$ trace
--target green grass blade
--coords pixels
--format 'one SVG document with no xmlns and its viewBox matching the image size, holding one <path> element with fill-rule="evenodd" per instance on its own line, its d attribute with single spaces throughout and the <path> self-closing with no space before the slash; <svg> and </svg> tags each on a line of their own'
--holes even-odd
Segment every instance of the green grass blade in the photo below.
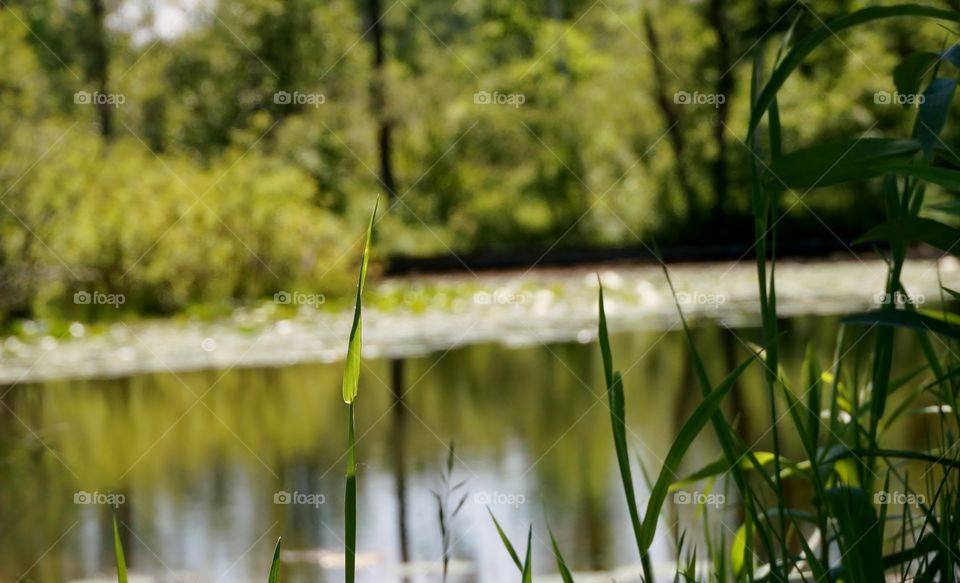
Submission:
<svg viewBox="0 0 960 583">
<path fill-rule="evenodd" d="M 859 324 L 906 328 L 935 333 L 956 340 L 960 340 L 960 326 L 935 316 L 907 310 L 876 310 L 849 316 L 843 319 L 844 324 Z"/>
<path fill-rule="evenodd" d="M 361 259 L 353 320 L 349 340 L 342 386 L 343 399 L 345 403 L 352 403 L 357 396 L 359 383 L 361 350 L 362 346 L 362 296 L 367 270 L 373 227 L 379 201 L 378 196 L 367 230 L 365 244 Z"/>
<path fill-rule="evenodd" d="M 951 22 L 960 22 L 960 12 L 945 10 L 915 4 L 900 5 L 865 8 L 844 16 L 829 21 L 803 38 L 787 55 L 772 74 L 769 80 L 758 95 L 752 110 L 748 130 L 748 136 L 752 136 L 777 93 L 795 69 L 799 67 L 806 57 L 825 41 L 837 37 L 838 33 L 846 29 L 877 20 L 906 16 L 926 17 Z"/>
<path fill-rule="evenodd" d="M 528 529 L 528 533 L 526 554 L 522 572 L 522 583 L 532 583 L 532 524 Z"/>
<path fill-rule="evenodd" d="M 926 218 L 907 216 L 903 216 L 888 221 L 871 229 L 857 240 L 856 243 L 882 240 L 905 244 L 912 241 L 920 241 L 956 256 L 960 255 L 960 229 Z"/>
<path fill-rule="evenodd" d="M 548 522 L 547 526 L 552 548 L 559 572 L 564 583 L 575 583 L 571 572 L 568 567 L 564 558 L 563 557 L 552 530 Z"/>
<path fill-rule="evenodd" d="M 610 411 L 611 425 L 616 455 L 631 522 L 636 542 L 647 578 L 652 578 L 646 551 L 641 539 L 641 525 L 630 464 L 630 460 L 626 437 L 625 412 L 625 401 L 622 378 L 613 368 L 603 295 L 602 282 L 599 287 L 599 326 L 598 331 L 605 376 L 607 382 L 608 404 Z"/>
<path fill-rule="evenodd" d="M 345 583 L 353 583 L 355 579 L 355 558 L 357 523 L 357 494 L 356 473 L 357 467 L 355 445 L 355 427 L 354 404 L 350 402 L 348 416 L 348 451 L 345 496 Z"/>
<path fill-rule="evenodd" d="M 128 583 L 126 564 L 123 547 L 119 534 L 118 524 L 115 515 L 113 518 L 113 526 L 114 546 L 118 581 L 118 583 Z"/>
<path fill-rule="evenodd" d="M 917 178 L 931 184 L 935 184 L 951 191 L 960 191 L 960 171 L 945 168 L 924 166 L 895 165 L 885 168 L 885 170 L 900 175 Z"/>
<path fill-rule="evenodd" d="M 805 189 L 825 187 L 849 181 L 869 179 L 883 174 L 887 166 L 895 164 L 899 167 L 922 148 L 917 141 L 908 139 L 859 138 L 849 140 L 820 144 L 791 152 L 774 161 L 764 173 L 763 179 L 766 186 L 772 189 Z"/>
<path fill-rule="evenodd" d="M 524 569 L 523 563 L 521 561 L 517 552 L 489 507 L 487 509 L 490 516 L 493 521 L 500 538 L 508 553 L 520 572 L 522 573 Z"/>
<path fill-rule="evenodd" d="M 269 583 L 279 583 L 280 578 L 281 552 L 281 538 L 278 538 L 275 548 L 274 555 L 272 561 L 268 582 Z"/>
<path fill-rule="evenodd" d="M 754 361 L 754 357 L 750 357 L 729 374 L 719 385 L 704 398 L 684 424 L 665 458 L 663 467 L 651 493 L 641 531 L 641 540 L 644 550 L 648 550 L 652 544 L 661 510 L 667 495 L 669 487 L 684 455 L 695 438 L 718 409 L 722 400 L 728 393 L 744 370 Z"/>
</svg>

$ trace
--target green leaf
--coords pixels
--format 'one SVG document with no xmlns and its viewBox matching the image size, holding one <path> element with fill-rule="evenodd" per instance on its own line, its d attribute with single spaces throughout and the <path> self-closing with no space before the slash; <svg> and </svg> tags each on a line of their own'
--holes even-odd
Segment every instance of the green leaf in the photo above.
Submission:
<svg viewBox="0 0 960 583">
<path fill-rule="evenodd" d="M 893 172 L 899 175 L 913 177 L 945 188 L 949 190 L 956 190 L 960 191 L 960 171 L 944 168 L 924 166 L 896 165 L 885 167 L 886 171 Z"/>
<path fill-rule="evenodd" d="M 732 542 L 730 551 L 731 555 L 731 566 L 735 579 L 739 579 L 743 572 L 746 562 L 747 555 L 746 538 L 746 524 L 742 524 L 737 530 Z"/>
<path fill-rule="evenodd" d="M 868 179 L 883 174 L 885 166 L 908 161 L 911 156 L 920 150 L 919 142 L 907 139 L 862 138 L 813 146 L 789 153 L 776 160 L 764 174 L 764 182 L 771 188 L 778 189 L 823 187 L 848 181 Z"/>
<path fill-rule="evenodd" d="M 940 141 L 939 135 L 945 125 L 953 99 L 957 84 L 956 79 L 947 79 L 939 78 L 932 80 L 924 94 L 924 102 L 920 105 L 917 120 L 917 138 L 923 148 L 923 152 L 930 152 L 934 145 Z"/>
<path fill-rule="evenodd" d="M 532 524 L 528 529 L 527 547 L 525 559 L 522 572 L 522 583 L 532 583 Z"/>
<path fill-rule="evenodd" d="M 674 492 L 693 483 L 725 473 L 730 470 L 730 466 L 722 456 L 720 459 L 710 463 L 680 480 L 673 482 L 669 488 L 669 492 Z M 762 467 L 774 461 L 774 454 L 771 452 L 759 451 L 754 453 L 755 458 Z M 744 458 L 738 464 L 741 469 L 745 471 L 750 471 L 756 469 L 752 461 L 749 459 Z M 788 462 L 787 459 L 781 456 L 781 462 Z"/>
<path fill-rule="evenodd" d="M 361 359 L 362 335 L 361 299 L 366 276 L 373 227 L 379 201 L 378 197 L 367 229 L 365 245 L 361 258 L 361 262 L 357 288 L 354 315 L 349 340 L 342 386 L 343 399 L 345 403 L 351 404 L 358 394 Z"/>
<path fill-rule="evenodd" d="M 490 516 L 493 521 L 502 543 L 506 549 L 514 563 L 521 572 L 521 573 L 525 570 L 517 552 L 492 512 L 488 507 L 487 509 Z"/>
<path fill-rule="evenodd" d="M 924 77 L 931 73 L 940 58 L 939 54 L 932 52 L 915 52 L 905 57 L 895 69 L 893 75 L 895 87 L 899 93 L 906 95 L 918 95 Z"/>
<path fill-rule="evenodd" d="M 960 326 L 948 322 L 936 316 L 908 310 L 876 310 L 868 312 L 849 316 L 843 319 L 844 324 L 861 324 L 908 328 L 927 332 L 931 332 L 960 341 Z"/>
<path fill-rule="evenodd" d="M 726 377 L 716 388 L 712 390 L 696 408 L 682 427 L 667 455 L 658 478 L 651 493 L 642 525 L 641 540 L 644 549 L 649 549 L 653 541 L 660 513 L 668 492 L 669 486 L 684 455 L 695 438 L 718 409 L 722 401 L 742 373 L 756 359 L 751 356 Z"/>
<path fill-rule="evenodd" d="M 601 283 L 599 290 L 599 329 L 598 333 L 607 386 L 608 400 L 615 451 L 630 517 L 638 547 L 641 552 L 643 548 L 640 542 L 640 529 L 641 525 L 633 482 L 626 436 L 625 413 L 625 399 L 622 378 L 618 372 L 614 372 L 608 334 L 603 295 L 603 288 Z"/>
<path fill-rule="evenodd" d="M 127 583 L 128 581 L 124 552 L 119 533 L 116 517 L 114 515 L 113 520 L 114 547 L 118 581 L 118 583 Z"/>
<path fill-rule="evenodd" d="M 345 512 L 344 516 L 345 532 L 345 583 L 353 583 L 355 579 L 355 561 L 357 526 L 357 473 L 354 403 L 350 403 L 348 407 L 348 446 L 347 467 L 345 489 Z"/>
<path fill-rule="evenodd" d="M 903 216 L 886 222 L 871 229 L 857 240 L 856 243 L 874 241 L 908 242 L 915 241 L 922 242 L 949 253 L 956 255 L 960 254 L 958 246 L 960 242 L 960 230 L 928 218 L 909 216 Z"/>
<path fill-rule="evenodd" d="M 281 552 L 281 538 L 278 538 L 275 548 L 269 576 L 268 583 L 279 583 L 280 578 Z"/>
<path fill-rule="evenodd" d="M 960 13 L 952 10 L 944 10 L 916 4 L 903 4 L 901 5 L 868 7 L 831 20 L 807 35 L 795 46 L 775 69 L 755 100 L 748 128 L 748 138 L 753 136 L 761 120 L 768 110 L 777 93 L 795 69 L 800 66 L 804 59 L 825 41 L 837 38 L 839 33 L 846 29 L 877 20 L 907 16 L 927 17 L 952 22 L 960 22 Z"/>
<path fill-rule="evenodd" d="M 882 557 L 883 524 L 878 521 L 872 502 L 862 489 L 845 486 L 827 489 L 828 503 L 838 526 L 838 538 L 841 560 L 845 573 L 843 580 L 854 582 L 877 582 L 884 581 L 882 561 L 878 560 Z"/>
<path fill-rule="evenodd" d="M 575 583 L 571 572 L 567 566 L 566 562 L 563 557 L 549 523 L 547 525 L 553 551 L 559 572 L 564 583 Z"/>
</svg>

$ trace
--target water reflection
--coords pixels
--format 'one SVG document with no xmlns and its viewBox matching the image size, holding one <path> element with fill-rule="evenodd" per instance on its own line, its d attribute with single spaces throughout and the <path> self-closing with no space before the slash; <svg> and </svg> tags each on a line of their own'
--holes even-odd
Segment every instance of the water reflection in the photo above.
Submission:
<svg viewBox="0 0 960 583">
<path fill-rule="evenodd" d="M 340 395 L 340 365 L 318 365 L 146 375 L 116 380 L 63 381 L 13 387 L 3 396 L 0 411 L 0 579 L 47 582 L 107 580 L 112 570 L 111 513 L 118 518 L 131 569 L 148 581 L 263 581 L 276 537 L 285 537 L 285 581 L 342 581 L 342 526 L 345 414 Z M 598 350 L 594 344 L 565 343 L 513 349 L 483 344 L 415 359 L 371 361 L 365 365 L 357 411 L 360 465 L 360 581 L 439 581 L 440 540 L 435 498 L 448 441 L 458 443 L 457 477 L 467 479 L 471 494 L 454 527 L 455 557 L 450 581 L 493 583 L 516 575 L 489 521 L 486 503 L 518 542 L 532 520 L 542 539 L 544 510 L 570 562 L 578 571 L 598 571 L 633 565 L 635 554 L 613 455 Z M 640 464 L 656 473 L 678 427 L 700 399 L 683 338 L 676 330 L 620 334 L 614 338 L 614 359 L 626 378 L 630 446 Z M 769 420 L 760 370 L 743 377 L 726 405 L 739 416 L 739 430 L 746 442 L 769 448 Z M 712 377 L 718 379 L 748 354 L 745 343 L 759 338 L 756 329 L 728 330 L 706 321 L 694 331 Z M 795 318 L 784 323 L 783 360 L 789 373 L 797 373 L 805 339 L 813 338 L 824 365 L 832 354 L 836 321 L 826 318 Z M 672 560 L 670 525 L 696 526 L 699 519 L 685 508 L 672 507 L 654 551 L 659 560 Z M 699 468 L 719 455 L 711 434 L 705 432 L 690 451 L 683 472 Z M 536 572 L 554 572 L 548 544 L 534 539 Z M 903 336 L 898 352 L 906 369 L 922 361 L 910 336 Z M 915 417 L 897 429 L 903 440 L 923 429 Z M 854 359 L 866 358 L 869 341 L 851 350 Z M 635 474 L 641 501 L 646 498 L 639 464 Z M 124 498 L 116 507 L 82 502 L 104 500 Z"/>
</svg>

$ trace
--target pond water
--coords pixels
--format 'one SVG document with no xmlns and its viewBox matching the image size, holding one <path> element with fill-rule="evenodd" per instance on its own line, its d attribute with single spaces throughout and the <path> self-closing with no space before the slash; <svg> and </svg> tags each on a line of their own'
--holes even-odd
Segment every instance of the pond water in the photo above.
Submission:
<svg viewBox="0 0 960 583">
<path fill-rule="evenodd" d="M 255 333 L 228 322 L 147 331 L 149 352 L 106 337 L 59 341 L 55 347 L 23 339 L 4 357 L 4 375 L 15 376 L 0 395 L 0 581 L 69 582 L 110 580 L 113 561 L 111 513 L 117 516 L 134 582 L 264 581 L 276 538 L 284 537 L 284 581 L 342 581 L 345 409 L 340 397 L 342 365 L 311 343 L 315 358 L 298 358 L 291 364 L 229 356 L 212 368 L 169 356 L 190 346 L 212 336 L 220 349 Z M 441 546 L 434 490 L 439 490 L 449 442 L 456 442 L 453 481 L 465 480 L 466 502 L 452 524 L 453 555 L 450 582 L 501 582 L 518 577 L 487 514 L 488 505 L 520 547 L 532 522 L 536 580 L 556 581 L 544 520 L 547 516 L 568 559 L 583 581 L 630 581 L 639 571 L 613 451 L 595 329 L 595 291 L 586 272 L 551 274 L 554 302 L 527 301 L 498 306 L 499 313 L 449 310 L 457 326 L 442 327 L 438 310 L 415 310 L 416 299 L 448 294 L 453 283 L 388 282 L 372 292 L 374 299 L 409 294 L 392 313 L 383 304 L 365 317 L 373 341 L 363 369 L 357 411 L 359 442 L 359 581 L 439 581 Z M 655 293 L 639 285 L 650 273 L 617 269 L 603 276 L 611 283 L 615 364 L 624 372 L 629 430 L 641 505 L 646 498 L 639 464 L 656 473 L 679 427 L 700 400 L 684 338 Z M 834 268 L 820 264 L 784 277 L 784 312 L 783 359 L 787 373 L 797 378 L 806 341 L 813 341 L 822 366 L 830 364 L 840 312 L 870 307 L 881 282 L 846 264 L 856 283 L 823 287 L 817 303 L 815 274 Z M 759 340 L 746 285 L 722 284 L 701 267 L 701 287 L 687 285 L 687 293 L 711 293 L 726 298 L 695 318 L 694 336 L 714 380 L 748 356 L 747 343 Z M 771 434 L 761 370 L 752 368 L 725 403 L 747 442 L 769 450 Z M 693 507 L 670 503 L 655 550 L 656 563 L 668 570 L 673 556 L 671 532 L 699 525 Z M 682 467 L 684 475 L 716 459 L 718 449 L 708 432 L 697 439 Z M 339 314 L 311 314 L 294 318 L 284 334 L 276 332 L 276 320 L 255 327 L 262 334 L 298 335 L 316 318 L 329 318 L 329 330 L 340 330 Z M 911 292 L 936 298 L 936 269 L 913 263 L 906 276 Z M 469 285 L 506 293 L 532 293 L 548 288 L 535 282 L 493 278 Z M 908 370 L 922 361 L 911 335 L 898 336 L 898 361 Z M 921 418 L 912 416 L 892 430 L 891 443 L 916 439 L 924 430 Z M 865 359 L 870 352 L 869 331 L 851 329 L 851 359 Z M 470 316 L 485 333 L 457 343 L 449 340 Z M 735 504 L 718 512 L 733 534 L 737 525 Z M 135 355 L 111 368 L 109 355 L 126 347 Z M 389 337 L 377 315 L 395 322 L 403 340 Z M 86 352 L 97 366 L 65 366 Z M 505 330 L 498 342 L 485 335 L 493 323 Z M 156 366 L 163 340 L 168 344 L 163 369 Z M 327 332 L 316 332 L 309 342 L 327 343 Z M 25 373 L 32 349 L 36 373 Z M 272 337 L 260 357 L 276 349 Z M 291 341 L 293 353 L 307 350 Z M 524 326 L 532 333 L 511 335 Z"/>
</svg>

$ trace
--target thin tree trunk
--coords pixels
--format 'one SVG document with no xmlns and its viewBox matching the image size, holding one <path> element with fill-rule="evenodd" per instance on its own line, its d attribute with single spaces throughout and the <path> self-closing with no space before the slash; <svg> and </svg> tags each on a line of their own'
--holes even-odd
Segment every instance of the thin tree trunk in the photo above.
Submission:
<svg viewBox="0 0 960 583">
<path fill-rule="evenodd" d="M 405 385 L 404 380 L 404 361 L 401 357 L 390 361 L 391 379 L 391 386 L 394 400 L 393 411 L 393 426 L 394 472 L 396 479 L 395 492 L 397 500 L 397 518 L 401 561 L 405 566 L 410 560 L 408 533 L 407 506 L 406 456 L 406 406 L 404 402 Z M 407 582 L 410 578 L 404 577 L 402 581 Z"/>
<path fill-rule="evenodd" d="M 717 110 L 713 130 L 717 151 L 712 170 L 712 176 L 714 195 L 713 220 L 721 220 L 726 210 L 728 175 L 727 157 L 728 147 L 726 135 L 726 127 L 729 109 L 729 102 L 734 84 L 731 68 L 730 41 L 723 15 L 725 0 L 710 0 L 708 20 L 717 37 L 717 67 L 719 74 L 715 89 L 716 94 L 724 98 L 722 102 L 718 101 Z"/>
<path fill-rule="evenodd" d="M 667 137 L 673 151 L 675 160 L 675 170 L 690 216 L 695 217 L 698 212 L 696 205 L 696 193 L 689 180 L 684 169 L 683 158 L 686 145 L 680 125 L 680 119 L 673 106 L 673 102 L 667 93 L 665 77 L 662 64 L 656 56 L 660 51 L 659 38 L 653 26 L 649 10 L 643 14 L 643 23 L 649 46 L 654 78 L 656 101 L 664 120 L 666 128 L 669 128 Z"/>
<path fill-rule="evenodd" d="M 98 114 L 101 132 L 105 142 L 110 142 L 113 136 L 113 130 L 111 105 L 105 98 L 108 92 L 109 53 L 107 43 L 107 33 L 105 23 L 105 9 L 102 0 L 90 0 L 90 6 L 93 31 L 93 59 L 92 76 L 97 85 L 97 90 L 102 98 L 95 104 Z"/>
<path fill-rule="evenodd" d="M 385 84 L 385 53 L 383 39 L 382 17 L 380 0 L 368 0 L 367 5 L 369 18 L 371 23 L 369 32 L 374 50 L 374 77 L 372 90 L 374 114 L 377 120 L 378 148 L 379 153 L 380 179 L 387 191 L 388 196 L 392 201 L 396 196 L 396 186 L 393 172 L 392 159 L 392 123 L 387 112 Z"/>
</svg>

